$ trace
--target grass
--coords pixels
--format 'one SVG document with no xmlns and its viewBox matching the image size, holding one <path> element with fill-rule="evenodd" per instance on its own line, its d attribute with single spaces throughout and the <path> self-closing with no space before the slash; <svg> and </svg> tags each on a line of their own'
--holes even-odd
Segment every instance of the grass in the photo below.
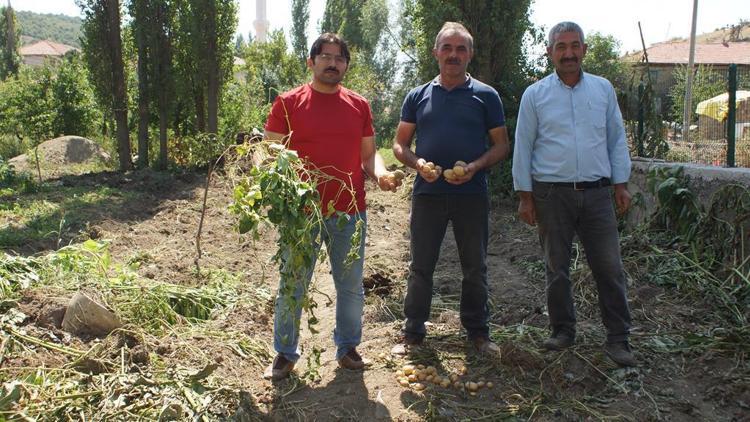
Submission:
<svg viewBox="0 0 750 422">
<path fill-rule="evenodd" d="M 384 148 L 377 149 L 379 154 L 380 154 L 384 161 L 386 168 L 400 167 L 404 165 L 395 157 L 392 148 Z"/>
<path fill-rule="evenodd" d="M 91 220 L 104 209 L 122 209 L 129 202 L 137 199 L 137 194 L 108 187 L 54 187 L 46 185 L 39 192 L 15 197 L 0 206 L 0 249 L 15 248 L 38 242 L 55 242 L 54 247 L 58 247 L 63 240 L 72 238 L 85 228 L 86 222 Z"/>
</svg>

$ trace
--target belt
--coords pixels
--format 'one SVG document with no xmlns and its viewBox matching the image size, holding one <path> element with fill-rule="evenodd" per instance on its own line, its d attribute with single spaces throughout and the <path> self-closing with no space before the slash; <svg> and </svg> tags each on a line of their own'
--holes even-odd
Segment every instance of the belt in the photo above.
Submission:
<svg viewBox="0 0 750 422">
<path fill-rule="evenodd" d="M 606 187 L 611 185 L 611 182 L 609 178 L 601 178 L 601 179 L 594 181 L 568 182 L 542 182 L 558 187 L 563 187 L 572 188 L 578 191 L 588 189 Z"/>
</svg>

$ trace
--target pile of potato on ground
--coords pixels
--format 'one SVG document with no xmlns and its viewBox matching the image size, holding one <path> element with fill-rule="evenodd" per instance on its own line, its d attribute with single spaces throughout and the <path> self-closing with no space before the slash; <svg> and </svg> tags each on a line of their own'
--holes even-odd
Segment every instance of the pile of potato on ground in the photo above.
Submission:
<svg viewBox="0 0 750 422">
<path fill-rule="evenodd" d="M 467 368 L 464 366 L 459 369 L 459 373 L 454 373 L 444 376 L 440 375 L 435 367 L 431 366 L 407 364 L 400 369 L 396 371 L 396 378 L 399 384 L 404 387 L 409 387 L 419 391 L 426 389 L 428 384 L 432 384 L 445 388 L 453 388 L 459 390 L 466 390 L 471 396 L 476 395 L 479 390 L 483 388 L 493 388 L 493 383 L 482 380 L 476 381 L 465 381 L 461 379 L 467 372 Z"/>
</svg>

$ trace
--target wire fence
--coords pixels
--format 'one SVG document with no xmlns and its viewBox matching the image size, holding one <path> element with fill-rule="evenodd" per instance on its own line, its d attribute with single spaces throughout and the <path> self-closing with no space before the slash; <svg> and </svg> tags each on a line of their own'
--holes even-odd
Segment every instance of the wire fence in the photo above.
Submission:
<svg viewBox="0 0 750 422">
<path fill-rule="evenodd" d="M 638 69 L 640 82 L 620 91 L 620 99 L 629 139 L 634 155 L 662 159 L 672 162 L 697 163 L 706 165 L 730 167 L 750 167 L 750 65 L 711 66 L 701 65 L 694 68 L 691 101 L 691 117 L 688 135 L 683 132 L 683 119 L 687 66 L 652 65 Z M 730 90 L 734 90 L 734 113 L 729 105 Z"/>
</svg>

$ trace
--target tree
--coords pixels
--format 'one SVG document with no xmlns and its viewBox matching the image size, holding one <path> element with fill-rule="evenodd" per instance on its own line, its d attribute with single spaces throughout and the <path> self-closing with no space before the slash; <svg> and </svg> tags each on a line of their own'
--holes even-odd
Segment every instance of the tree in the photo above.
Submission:
<svg viewBox="0 0 750 422">
<path fill-rule="evenodd" d="M 139 157 L 138 164 L 140 168 L 148 165 L 148 154 L 149 146 L 148 137 L 150 122 L 150 107 L 152 103 L 159 114 L 159 137 L 160 141 L 159 158 L 159 168 L 167 168 L 167 134 L 171 104 L 173 81 L 171 69 L 172 65 L 172 50 L 171 46 L 172 28 L 171 0 L 132 0 L 130 4 L 130 12 L 133 19 L 131 24 L 133 28 L 138 52 L 139 116 Z"/>
<path fill-rule="evenodd" d="M 531 0 L 468 0 L 460 1 L 416 0 L 413 7 L 408 12 L 414 27 L 419 80 L 426 81 L 432 79 L 438 72 L 437 64 L 431 54 L 434 45 L 435 37 L 445 21 L 456 21 L 464 24 L 474 38 L 474 56 L 468 70 L 474 77 L 496 88 L 503 99 L 506 115 L 514 115 L 522 93 L 535 74 L 528 50 L 533 43 L 541 42 L 543 35 L 530 21 L 530 10 Z"/>
<path fill-rule="evenodd" d="M 307 36 L 306 31 L 310 16 L 309 4 L 309 0 L 292 0 L 292 46 L 295 53 L 300 60 L 304 69 L 308 51 Z"/>
<path fill-rule="evenodd" d="M 0 46 L 1 50 L 0 59 L 0 80 L 6 78 L 11 75 L 16 75 L 18 72 L 20 61 L 18 50 L 19 31 L 16 22 L 16 18 L 14 10 L 9 5 L 6 7 L 0 7 Z"/>
<path fill-rule="evenodd" d="M 601 76 L 607 79 L 621 92 L 625 89 L 626 79 L 626 65 L 620 60 L 619 55 L 620 42 L 611 35 L 605 35 L 595 32 L 585 36 L 585 41 L 587 45 L 587 52 L 582 64 L 582 68 L 589 73 Z"/>
<path fill-rule="evenodd" d="M 99 115 L 92 88 L 88 81 L 86 70 L 78 56 L 72 55 L 59 64 L 50 64 L 40 67 L 22 67 L 17 75 L 0 83 L 0 133 L 14 135 L 18 138 L 30 139 L 30 144 L 35 145 L 53 137 L 63 135 L 72 135 L 89 136 L 95 132 L 95 124 Z"/>
<path fill-rule="evenodd" d="M 726 75 L 714 70 L 712 66 L 700 64 L 694 71 L 694 77 L 692 87 L 692 103 L 693 109 L 700 102 L 727 91 Z M 675 81 L 674 85 L 670 89 L 669 96 L 672 103 L 671 108 L 673 121 L 682 121 L 684 114 L 685 88 L 687 82 L 688 68 L 687 65 L 676 67 L 672 73 Z M 695 113 L 692 114 L 693 121 L 697 121 L 697 117 Z"/>
<path fill-rule="evenodd" d="M 231 74 L 234 47 L 232 43 L 237 23 L 237 6 L 233 0 L 176 0 L 175 53 L 176 66 L 180 75 L 181 91 L 191 93 L 196 113 L 196 123 L 198 131 L 207 131 L 211 133 L 218 133 L 218 113 L 219 97 L 222 86 Z"/>
<path fill-rule="evenodd" d="M 237 35 L 235 43 L 235 49 L 234 54 L 238 56 L 242 55 L 245 48 L 246 48 L 247 44 L 244 39 L 244 37 L 241 33 Z"/>
<path fill-rule="evenodd" d="M 131 0 L 130 5 L 130 14 L 133 19 L 131 23 L 135 39 L 138 58 L 137 64 L 138 84 L 138 132 L 137 136 L 138 154 L 137 167 L 142 168 L 148 166 L 149 160 L 149 96 L 151 88 L 149 82 L 150 77 L 149 73 L 150 50 L 149 39 L 153 24 L 150 6 L 150 0 Z"/>
<path fill-rule="evenodd" d="M 131 152 L 127 116 L 127 109 L 128 105 L 125 74 L 122 53 L 122 44 L 120 24 L 120 6 L 118 0 L 76 0 L 85 17 L 82 27 L 83 37 L 82 41 L 84 56 L 97 96 L 103 104 L 108 104 L 115 117 L 117 145 L 120 170 L 128 170 L 132 168 Z"/>
</svg>

